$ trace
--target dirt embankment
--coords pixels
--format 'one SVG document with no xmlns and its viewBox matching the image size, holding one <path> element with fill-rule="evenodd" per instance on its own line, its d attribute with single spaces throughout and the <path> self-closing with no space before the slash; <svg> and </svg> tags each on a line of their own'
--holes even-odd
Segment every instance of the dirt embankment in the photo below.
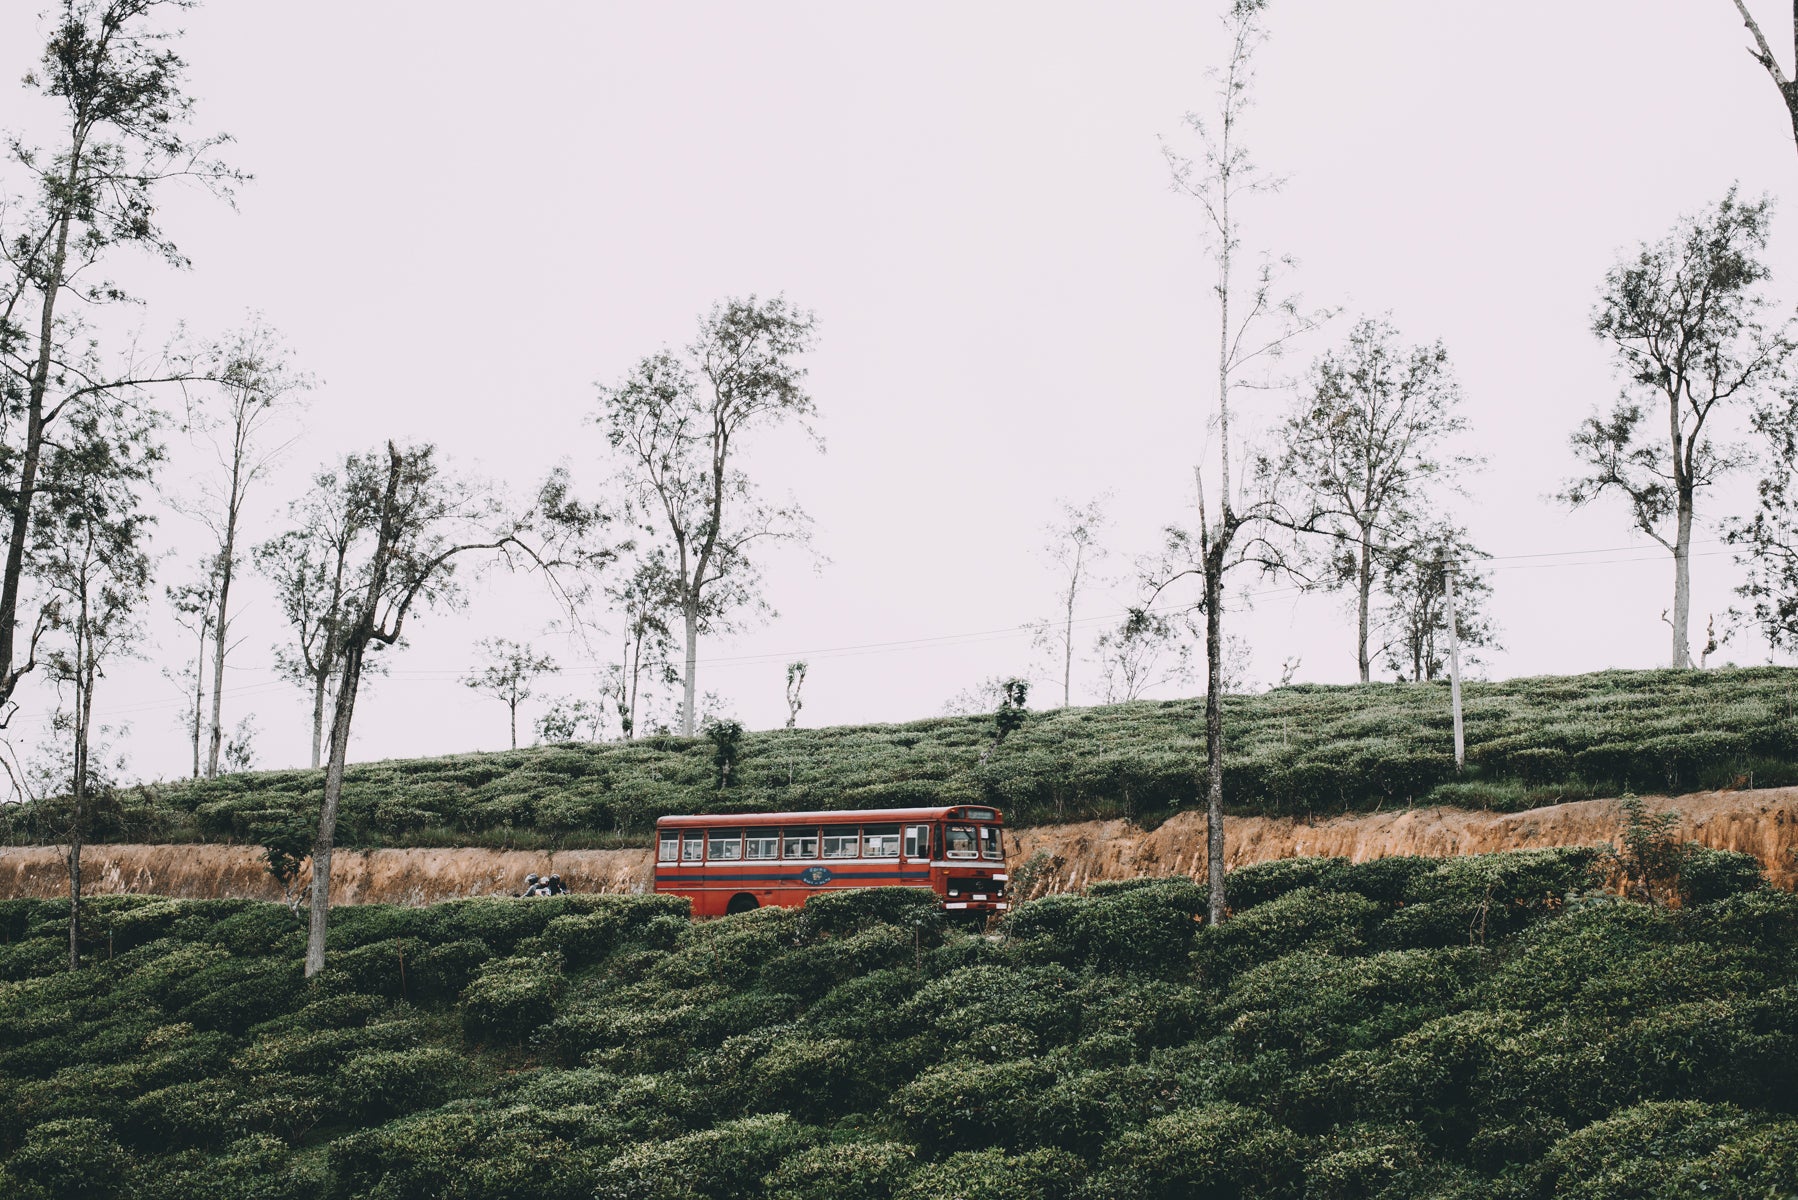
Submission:
<svg viewBox="0 0 1798 1200">
<path fill-rule="evenodd" d="M 1392 855 L 1452 856 L 1505 850 L 1612 842 L 1622 825 L 1616 801 L 1586 801 L 1505 815 L 1437 808 L 1342 816 L 1308 823 L 1285 818 L 1226 818 L 1226 843 L 1230 868 L 1297 855 L 1342 855 L 1357 861 Z M 558 872 L 575 892 L 641 892 L 650 889 L 650 854 L 645 850 L 526 852 L 477 849 L 397 849 L 336 852 L 332 875 L 333 902 L 421 904 L 462 897 L 515 894 L 526 872 Z M 1122 821 L 1091 822 L 1016 831 L 1008 850 L 1014 870 L 1039 850 L 1049 855 L 1041 877 L 1050 892 L 1082 888 L 1092 881 L 1147 875 L 1204 874 L 1204 816 L 1186 812 L 1148 833 Z M 212 845 L 95 845 L 83 852 L 85 887 L 92 893 L 147 893 L 190 898 L 239 897 L 275 900 L 282 898 L 256 847 Z M 1647 801 L 1650 810 L 1677 812 L 1682 836 L 1714 848 L 1746 852 L 1758 858 L 1777 887 L 1798 888 L 1798 788 L 1706 793 Z M 61 847 L 0 847 L 0 898 L 66 896 L 65 866 Z"/>
</svg>

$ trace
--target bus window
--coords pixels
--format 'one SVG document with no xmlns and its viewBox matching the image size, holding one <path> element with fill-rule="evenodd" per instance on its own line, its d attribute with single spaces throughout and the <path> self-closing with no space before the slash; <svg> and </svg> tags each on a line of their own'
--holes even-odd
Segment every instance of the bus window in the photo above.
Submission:
<svg viewBox="0 0 1798 1200">
<path fill-rule="evenodd" d="M 917 860 L 926 860 L 930 859 L 931 829 L 929 825 L 906 826 L 904 841 L 905 858 Z"/>
<path fill-rule="evenodd" d="M 695 830 L 685 831 L 682 838 L 681 858 L 682 862 L 700 862 L 703 858 L 703 835 L 701 831 Z"/>
<path fill-rule="evenodd" d="M 679 835 L 678 831 L 670 830 L 660 832 L 658 840 L 658 861 L 668 863 L 676 862 L 678 858 Z"/>
<path fill-rule="evenodd" d="M 800 829 L 789 829 L 783 830 L 783 857 L 787 859 L 812 859 L 818 857 L 818 832 L 816 828 Z"/>
<path fill-rule="evenodd" d="M 859 844 L 859 831 L 856 827 L 843 828 L 826 828 L 823 834 L 821 844 L 821 858 L 852 858 L 857 856 Z"/>
<path fill-rule="evenodd" d="M 709 831 L 708 859 L 715 861 L 735 861 L 742 857 L 743 831 L 739 829 Z"/>
<path fill-rule="evenodd" d="M 777 831 L 769 829 L 753 829 L 747 831 L 745 846 L 745 858 L 765 860 L 778 858 L 779 849 L 779 835 Z"/>
<path fill-rule="evenodd" d="M 863 827 L 864 857 L 890 859 L 899 857 L 899 825 L 876 825 Z"/>
<path fill-rule="evenodd" d="M 993 826 L 984 825 L 979 827 L 979 834 L 981 857 L 991 860 L 1003 860 L 1002 835 L 1002 830 Z"/>
<path fill-rule="evenodd" d="M 950 825 L 946 827 L 945 844 L 946 857 L 951 858 L 972 859 L 978 856 L 975 827 L 966 825 Z"/>
</svg>

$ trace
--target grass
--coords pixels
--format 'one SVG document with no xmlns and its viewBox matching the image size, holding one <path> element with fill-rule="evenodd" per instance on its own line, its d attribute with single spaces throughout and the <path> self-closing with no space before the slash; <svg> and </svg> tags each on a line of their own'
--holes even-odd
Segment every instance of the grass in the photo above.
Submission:
<svg viewBox="0 0 1798 1200">
<path fill-rule="evenodd" d="M 471 845 L 533 849 L 641 845 L 657 816 L 682 812 L 871 808 L 968 802 L 1000 806 L 1014 826 L 1114 816 L 1150 821 L 1201 802 L 1202 700 L 1193 699 L 1035 712 L 996 749 L 992 717 L 935 718 L 911 723 L 745 733 L 728 788 L 718 789 L 713 746 L 704 740 L 659 736 L 626 743 L 560 744 L 513 751 L 357 764 L 347 772 L 339 843 L 350 846 Z M 1598 795 L 1798 783 L 1798 669 L 1620 671 L 1468 684 L 1464 690 L 1469 769 L 1456 777 L 1447 685 L 1297 686 L 1226 700 L 1226 806 L 1235 813 L 1313 816 L 1431 803 L 1509 811 Z M 117 791 L 99 819 L 101 840 L 252 841 L 272 823 L 316 812 L 323 773 L 292 769 L 140 786 Z M 54 814 L 25 808 L 12 812 L 0 834 L 14 842 L 50 840 Z"/>
</svg>

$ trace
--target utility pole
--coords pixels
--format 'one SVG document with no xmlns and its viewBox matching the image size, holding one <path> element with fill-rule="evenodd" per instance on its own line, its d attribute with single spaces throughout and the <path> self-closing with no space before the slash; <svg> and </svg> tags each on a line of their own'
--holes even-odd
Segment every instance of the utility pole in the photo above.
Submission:
<svg viewBox="0 0 1798 1200">
<path fill-rule="evenodd" d="M 1454 591 L 1455 563 L 1449 560 L 1445 565 L 1445 578 L 1451 690 L 1455 758 L 1457 774 L 1464 770 L 1465 760 L 1457 622 Z"/>
</svg>

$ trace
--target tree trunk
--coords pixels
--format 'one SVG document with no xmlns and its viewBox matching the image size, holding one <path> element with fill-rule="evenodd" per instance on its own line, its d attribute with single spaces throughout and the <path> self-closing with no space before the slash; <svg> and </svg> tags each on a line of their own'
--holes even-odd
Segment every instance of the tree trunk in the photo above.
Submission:
<svg viewBox="0 0 1798 1200">
<path fill-rule="evenodd" d="M 328 683 L 328 672 L 321 670 L 315 675 L 312 722 L 311 757 L 311 765 L 315 770 L 320 766 Z"/>
<path fill-rule="evenodd" d="M 202 613 L 199 640 L 195 662 L 196 688 L 191 732 L 192 748 L 192 777 L 198 779 L 201 774 L 201 740 L 204 705 L 204 689 L 206 626 L 207 617 Z"/>
<path fill-rule="evenodd" d="M 1224 548 L 1219 545 L 1207 549 L 1204 565 L 1207 658 L 1206 731 L 1207 856 L 1208 920 L 1213 927 L 1224 921 L 1226 908 L 1223 806 L 1223 758 L 1221 705 L 1223 678 L 1223 653 L 1222 616 Z"/>
<path fill-rule="evenodd" d="M 235 516 L 227 517 L 226 533 L 221 554 L 218 598 L 215 622 L 214 673 L 210 735 L 207 769 L 207 778 L 217 778 L 222 742 L 222 697 L 227 650 L 228 620 L 228 599 L 233 573 Z"/>
<path fill-rule="evenodd" d="M 1063 708 L 1071 706 L 1071 674 L 1073 613 L 1078 585 L 1082 548 L 1077 546 L 1075 564 L 1067 595 L 1064 632 L 1064 691 Z"/>
<path fill-rule="evenodd" d="M 509 701 L 510 723 L 510 741 L 512 750 L 517 750 L 517 729 L 516 716 L 518 700 L 515 698 Z"/>
<path fill-rule="evenodd" d="M 1358 627 L 1357 658 L 1360 682 L 1364 684 L 1370 682 L 1370 661 L 1368 648 L 1370 637 L 1370 598 L 1373 574 L 1371 528 L 1363 524 L 1361 534 L 1357 572 L 1358 602 Z"/>
<path fill-rule="evenodd" d="M 682 734 L 689 737 L 694 736 L 696 729 L 696 681 L 698 618 L 697 605 L 691 602 L 683 603 L 683 614 L 685 634 Z"/>
<path fill-rule="evenodd" d="M 1693 504 L 1690 494 L 1683 494 L 1679 497 L 1674 555 L 1675 575 L 1672 620 L 1672 667 L 1677 668 L 1689 668 L 1691 664 L 1688 633 L 1690 600 L 1690 576 L 1689 555 L 1693 521 Z"/>
<path fill-rule="evenodd" d="M 328 918 L 330 877 L 335 824 L 343 784 L 351 719 L 356 698 L 364 650 L 360 644 L 354 644 L 347 650 L 332 723 L 329 760 L 326 773 L 319 825 L 312 854 L 312 878 L 307 949 L 304 973 L 310 979 L 323 969 Z"/>
</svg>

